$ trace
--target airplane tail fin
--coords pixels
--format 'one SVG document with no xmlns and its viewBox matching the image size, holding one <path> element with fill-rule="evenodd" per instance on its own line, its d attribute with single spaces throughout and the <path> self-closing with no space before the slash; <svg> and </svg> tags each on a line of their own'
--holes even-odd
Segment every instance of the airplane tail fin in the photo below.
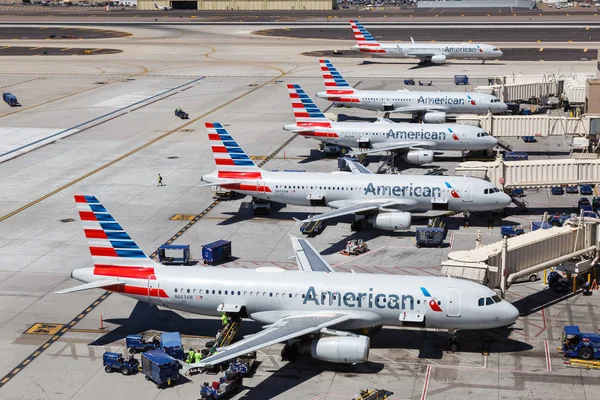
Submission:
<svg viewBox="0 0 600 400">
<path fill-rule="evenodd" d="M 335 95 L 344 94 L 354 94 L 354 89 L 341 75 L 329 60 L 320 60 L 320 64 L 323 78 L 325 83 L 326 89 L 326 93 Z"/>
<path fill-rule="evenodd" d="M 308 127 L 320 127 L 331 128 L 331 121 L 327 118 L 304 90 L 297 84 L 288 84 L 287 86 L 297 126 Z"/>
<path fill-rule="evenodd" d="M 215 122 L 205 124 L 217 168 L 218 178 L 231 179 L 259 179 L 262 177 L 261 173 L 262 169 L 257 166 L 237 143 L 220 123 Z"/>
<path fill-rule="evenodd" d="M 154 268 L 149 268 L 159 264 L 147 256 L 96 197 L 91 195 L 75 195 L 74 197 L 90 250 L 95 268 L 94 275 L 104 275 L 114 277 L 128 277 L 144 279 L 148 279 L 150 273 L 153 273 Z"/>
<path fill-rule="evenodd" d="M 376 53 L 385 53 L 385 51 L 378 42 L 363 26 L 358 20 L 349 20 L 355 37 L 356 38 L 359 51 L 363 52 Z"/>
</svg>

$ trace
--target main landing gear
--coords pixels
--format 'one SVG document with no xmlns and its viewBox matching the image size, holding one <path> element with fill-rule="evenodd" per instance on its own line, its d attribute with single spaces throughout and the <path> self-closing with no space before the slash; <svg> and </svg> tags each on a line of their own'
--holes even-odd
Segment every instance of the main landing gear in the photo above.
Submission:
<svg viewBox="0 0 600 400">
<path fill-rule="evenodd" d="M 295 343 L 291 344 L 286 344 L 281 351 L 281 356 L 282 360 L 286 360 L 292 363 L 296 361 L 298 356 L 299 350 L 298 345 Z"/>
<path fill-rule="evenodd" d="M 458 351 L 459 347 L 458 336 L 457 331 L 455 328 L 454 330 L 450 330 L 448 331 L 449 337 L 449 350 L 454 353 Z"/>
</svg>

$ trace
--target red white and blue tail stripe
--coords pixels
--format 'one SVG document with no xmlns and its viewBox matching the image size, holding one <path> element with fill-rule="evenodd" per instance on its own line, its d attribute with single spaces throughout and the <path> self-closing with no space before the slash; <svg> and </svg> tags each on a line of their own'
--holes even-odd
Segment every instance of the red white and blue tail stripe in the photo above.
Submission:
<svg viewBox="0 0 600 400">
<path fill-rule="evenodd" d="M 358 47 L 361 52 L 378 53 L 384 53 L 386 52 L 377 41 L 362 25 L 358 20 L 349 20 L 355 37 L 357 41 Z"/>
<path fill-rule="evenodd" d="M 355 93 L 353 89 L 337 70 L 329 60 L 320 60 L 320 65 L 327 92 L 334 92 L 337 94 L 350 94 Z"/>
<path fill-rule="evenodd" d="M 214 156 L 219 178 L 234 179 L 257 179 L 261 178 L 261 171 L 244 151 L 230 135 L 220 123 L 215 122 L 205 124 L 212 151 Z"/>
<path fill-rule="evenodd" d="M 108 268 L 113 266 L 124 267 L 142 268 L 156 265 L 133 240 L 95 196 L 87 195 L 74 195 L 75 200 L 79 214 L 89 246 L 95 268 Z"/>
<path fill-rule="evenodd" d="M 292 106 L 297 125 L 297 126 L 308 127 L 320 127 L 331 128 L 331 121 L 327 118 L 304 90 L 297 84 L 289 84 L 287 85 Z"/>
</svg>

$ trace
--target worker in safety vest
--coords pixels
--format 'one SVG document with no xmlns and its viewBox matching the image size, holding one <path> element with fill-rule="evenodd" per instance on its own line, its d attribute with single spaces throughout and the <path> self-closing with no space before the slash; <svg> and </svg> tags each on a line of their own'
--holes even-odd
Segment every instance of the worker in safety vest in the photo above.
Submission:
<svg viewBox="0 0 600 400">
<path fill-rule="evenodd" d="M 191 347 L 188 352 L 188 357 L 186 361 L 186 363 L 190 364 L 194 361 L 195 357 L 195 352 Z"/>
<path fill-rule="evenodd" d="M 195 363 L 199 363 L 202 359 L 202 354 L 200 352 L 196 352 L 194 356 L 194 361 Z"/>
<path fill-rule="evenodd" d="M 223 326 L 227 326 L 228 325 L 230 321 L 228 315 L 227 317 L 227 313 L 224 313 L 221 318 L 222 320 L 222 322 Z"/>
</svg>

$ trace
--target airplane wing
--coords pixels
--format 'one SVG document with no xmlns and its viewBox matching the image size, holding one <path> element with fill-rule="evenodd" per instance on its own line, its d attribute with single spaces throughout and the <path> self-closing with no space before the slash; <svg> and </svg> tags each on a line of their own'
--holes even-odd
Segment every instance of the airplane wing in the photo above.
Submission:
<svg viewBox="0 0 600 400">
<path fill-rule="evenodd" d="M 352 174 L 373 174 L 373 172 L 368 169 L 361 164 L 357 162 L 351 161 L 347 161 L 346 165 L 350 168 Z"/>
<path fill-rule="evenodd" d="M 337 209 L 317 215 L 301 221 L 299 222 L 311 222 L 339 217 L 341 216 L 376 210 L 383 208 L 397 206 L 411 206 L 413 205 L 410 200 L 402 199 L 395 200 L 383 199 L 382 200 L 373 202 L 353 204 L 345 207 L 341 207 Z"/>
<path fill-rule="evenodd" d="M 202 368 L 215 365 L 256 350 L 275 344 L 316 332 L 324 328 L 332 326 L 351 319 L 351 317 L 345 314 L 337 313 L 319 314 L 315 313 L 298 316 L 293 316 L 283 317 L 256 334 L 243 339 L 231 345 L 218 349 L 217 353 L 204 359 L 198 363 L 187 364 L 181 360 L 180 363 L 185 371 L 191 368 Z"/>
<path fill-rule="evenodd" d="M 415 113 L 431 111 L 447 111 L 449 107 L 441 105 L 423 105 L 421 106 L 413 106 L 399 107 L 394 109 L 388 112 L 399 113 Z"/>
<path fill-rule="evenodd" d="M 435 142 L 431 141 L 412 141 L 410 142 L 396 142 L 381 144 L 374 144 L 372 149 L 357 149 L 356 152 L 360 154 L 368 154 L 387 151 L 393 151 L 406 149 L 411 148 L 426 148 L 435 147 Z"/>
<path fill-rule="evenodd" d="M 102 288 L 115 285 L 124 285 L 125 283 L 116 279 L 112 279 L 108 280 L 97 281 L 65 289 L 55 292 L 57 294 L 63 294 L 81 291 L 91 289 Z"/>
<path fill-rule="evenodd" d="M 290 235 L 290 236 L 295 254 L 297 264 L 300 271 L 329 272 L 336 272 L 322 257 L 319 253 L 307 240 Z"/>
</svg>

